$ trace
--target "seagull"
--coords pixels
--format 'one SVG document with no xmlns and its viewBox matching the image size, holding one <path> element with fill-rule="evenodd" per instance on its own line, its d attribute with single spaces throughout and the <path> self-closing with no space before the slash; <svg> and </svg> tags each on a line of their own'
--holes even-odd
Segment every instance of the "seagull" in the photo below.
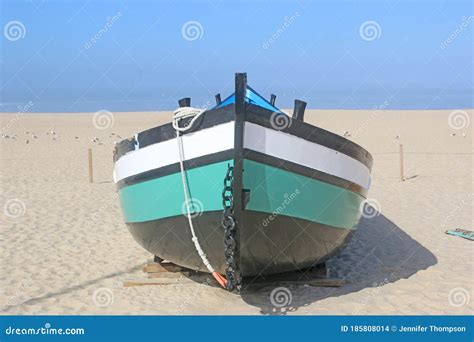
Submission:
<svg viewBox="0 0 474 342">
<path fill-rule="evenodd" d="M 28 139 L 25 141 L 27 145 L 28 143 L 29 145 L 29 140 Z"/>
<path fill-rule="evenodd" d="M 466 137 L 466 133 L 463 132 L 463 137 Z"/>
<path fill-rule="evenodd" d="M 343 132 L 343 136 L 348 137 L 352 136 L 351 135 L 349 132 L 349 130 L 348 132 L 347 130 Z"/>
<path fill-rule="evenodd" d="M 454 137 L 455 135 L 456 137 L 456 133 L 451 133 L 450 135 Z"/>
<path fill-rule="evenodd" d="M 398 135 L 394 138 L 396 139 L 400 139 L 401 137 L 402 136 Z"/>
</svg>

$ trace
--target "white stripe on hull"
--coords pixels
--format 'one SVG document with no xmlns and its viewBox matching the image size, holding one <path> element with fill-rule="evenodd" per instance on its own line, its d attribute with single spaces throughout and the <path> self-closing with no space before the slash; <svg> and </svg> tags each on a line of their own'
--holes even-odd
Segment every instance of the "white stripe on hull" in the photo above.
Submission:
<svg viewBox="0 0 474 342">
<path fill-rule="evenodd" d="M 370 187 L 370 171 L 366 166 L 357 160 L 329 148 L 286 133 L 263 127 L 246 121 L 245 126 L 245 131 L 244 148 L 259 152 L 330 174 L 357 184 L 367 189 Z"/>
<path fill-rule="evenodd" d="M 323 146 L 283 132 L 270 129 L 252 123 L 246 122 L 245 129 L 244 148 L 292 162 L 350 181 L 368 189 L 370 185 L 370 173 L 368 168 L 360 162 L 344 154 Z M 176 139 L 151 145 L 129 153 L 121 157 L 115 164 L 114 177 L 115 182 L 137 174 L 179 162 L 178 149 Z M 204 156 L 234 148 L 234 122 L 230 122 L 188 134 L 183 135 L 183 143 L 186 160 Z"/>
<path fill-rule="evenodd" d="M 129 153 L 123 156 L 115 163 L 114 176 L 114 181 L 117 182 L 125 178 L 144 172 L 179 162 L 179 152 L 176 138 L 159 143 L 153 144 Z M 219 125 L 192 133 L 186 134 L 182 136 L 185 161 L 199 157 L 231 149 L 234 147 L 234 121 Z"/>
</svg>

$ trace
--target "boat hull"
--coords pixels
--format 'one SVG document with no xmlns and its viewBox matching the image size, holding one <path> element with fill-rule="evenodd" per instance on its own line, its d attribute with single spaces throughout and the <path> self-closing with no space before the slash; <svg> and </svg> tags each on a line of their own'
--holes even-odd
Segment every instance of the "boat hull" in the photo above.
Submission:
<svg viewBox="0 0 474 342">
<path fill-rule="evenodd" d="M 291 271 L 312 266 L 325 261 L 344 248 L 360 220 L 360 206 L 364 199 L 362 195 L 312 177 L 304 176 L 285 169 L 288 165 L 282 164 L 278 167 L 264 163 L 267 157 L 247 154 L 253 158 L 244 160 L 244 172 L 243 183 L 247 193 L 240 225 L 242 275 L 247 276 Z M 179 172 L 122 187 L 119 192 L 125 219 L 131 233 L 137 242 L 152 254 L 182 266 L 199 271 L 207 271 L 196 251 L 186 216 L 180 176 Z M 220 272 L 225 273 L 224 248 L 224 230 L 221 224 L 223 212 L 221 197 L 222 180 L 231 159 L 191 168 L 187 173 L 194 229 L 201 245 L 213 267 Z"/>
<path fill-rule="evenodd" d="M 323 262 L 335 255 L 346 245 L 352 235 L 353 230 L 337 228 L 302 219 L 285 216 L 275 216 L 269 225 L 269 214 L 264 212 L 244 211 L 241 235 L 241 268 L 243 276 L 253 276 L 263 274 L 270 274 L 296 270 L 311 267 Z M 152 254 L 187 268 L 199 271 L 208 272 L 197 252 L 192 242 L 186 216 L 180 215 L 151 221 L 127 224 L 130 232 L 136 241 L 144 248 Z M 223 241 L 224 235 L 221 225 L 222 211 L 210 211 L 195 217 L 193 221 L 201 245 L 213 267 L 220 273 L 225 274 L 224 246 Z"/>
<path fill-rule="evenodd" d="M 345 247 L 360 221 L 361 209 L 369 188 L 372 157 L 361 147 L 333 133 L 258 106 L 253 100 L 240 106 L 225 102 L 221 106 L 205 112 L 181 138 L 186 185 L 190 200 L 189 207 L 196 236 L 211 265 L 220 273 L 225 274 L 223 212 L 222 194 L 228 166 L 234 166 L 233 187 L 235 219 L 237 223 L 236 239 L 240 254 L 239 267 L 243 276 L 278 273 L 312 267 L 329 259 Z M 118 145 L 114 157 L 115 162 L 114 177 L 118 190 L 125 222 L 135 240 L 152 254 L 193 270 L 208 272 L 194 245 L 187 215 L 188 207 L 185 202 L 175 128 L 168 124 L 144 132 Z M 281 117 L 288 124 L 278 125 Z M 245 118 L 240 112 L 245 108 Z"/>
</svg>

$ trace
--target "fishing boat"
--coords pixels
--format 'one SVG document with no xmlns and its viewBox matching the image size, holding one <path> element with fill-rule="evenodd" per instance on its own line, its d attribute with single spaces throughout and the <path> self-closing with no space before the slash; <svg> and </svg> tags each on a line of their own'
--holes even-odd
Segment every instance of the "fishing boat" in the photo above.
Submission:
<svg viewBox="0 0 474 342">
<path fill-rule="evenodd" d="M 136 134 L 131 138 L 117 143 L 114 152 L 114 176 L 125 221 L 134 239 L 152 255 L 190 269 L 213 273 L 221 284 L 232 280 L 234 286 L 241 283 L 242 277 L 272 274 L 308 268 L 323 263 L 343 249 L 358 226 L 371 178 L 372 157 L 365 149 L 344 137 L 304 122 L 305 102 L 296 99 L 292 116 L 275 107 L 276 95 L 267 100 L 248 85 L 246 73 L 236 73 L 235 78 L 235 92 L 223 100 L 216 94 L 216 105 L 209 109 L 192 108 L 190 98 L 180 100 L 172 122 Z"/>
</svg>

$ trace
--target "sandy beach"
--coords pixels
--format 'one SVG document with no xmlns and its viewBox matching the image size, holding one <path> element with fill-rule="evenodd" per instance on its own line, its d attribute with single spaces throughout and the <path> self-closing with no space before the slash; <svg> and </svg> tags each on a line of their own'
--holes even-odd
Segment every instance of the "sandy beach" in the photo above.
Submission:
<svg viewBox="0 0 474 342">
<path fill-rule="evenodd" d="M 321 288 L 302 285 L 288 286 L 292 297 L 288 306 L 277 310 L 270 305 L 269 296 L 274 287 L 267 287 L 237 296 L 209 284 L 191 283 L 162 286 L 122 287 L 125 281 L 142 277 L 142 267 L 153 258 L 134 241 L 124 224 L 112 176 L 112 153 L 114 142 L 140 131 L 171 120 L 171 112 L 114 113 L 110 122 L 101 127 L 93 119 L 93 113 L 55 114 L 22 113 L 0 114 L 3 137 L 0 137 L 0 204 L 2 208 L 0 215 L 0 314 L 141 314 L 150 315 L 225 314 L 382 315 L 437 314 L 466 315 L 474 313 L 474 246 L 472 241 L 445 234 L 445 230 L 459 228 L 473 230 L 473 109 L 464 109 L 453 114 L 453 110 L 425 111 L 391 110 L 308 110 L 304 120 L 341 135 L 347 130 L 351 139 L 371 152 L 374 158 L 370 199 L 377 212 L 374 217 L 364 218 L 348 247 L 328 263 L 332 275 L 345 279 L 347 284 L 339 288 Z M 94 184 L 88 182 L 87 148 L 93 148 Z M 404 146 L 405 182 L 399 179 L 399 144 Z"/>
</svg>

